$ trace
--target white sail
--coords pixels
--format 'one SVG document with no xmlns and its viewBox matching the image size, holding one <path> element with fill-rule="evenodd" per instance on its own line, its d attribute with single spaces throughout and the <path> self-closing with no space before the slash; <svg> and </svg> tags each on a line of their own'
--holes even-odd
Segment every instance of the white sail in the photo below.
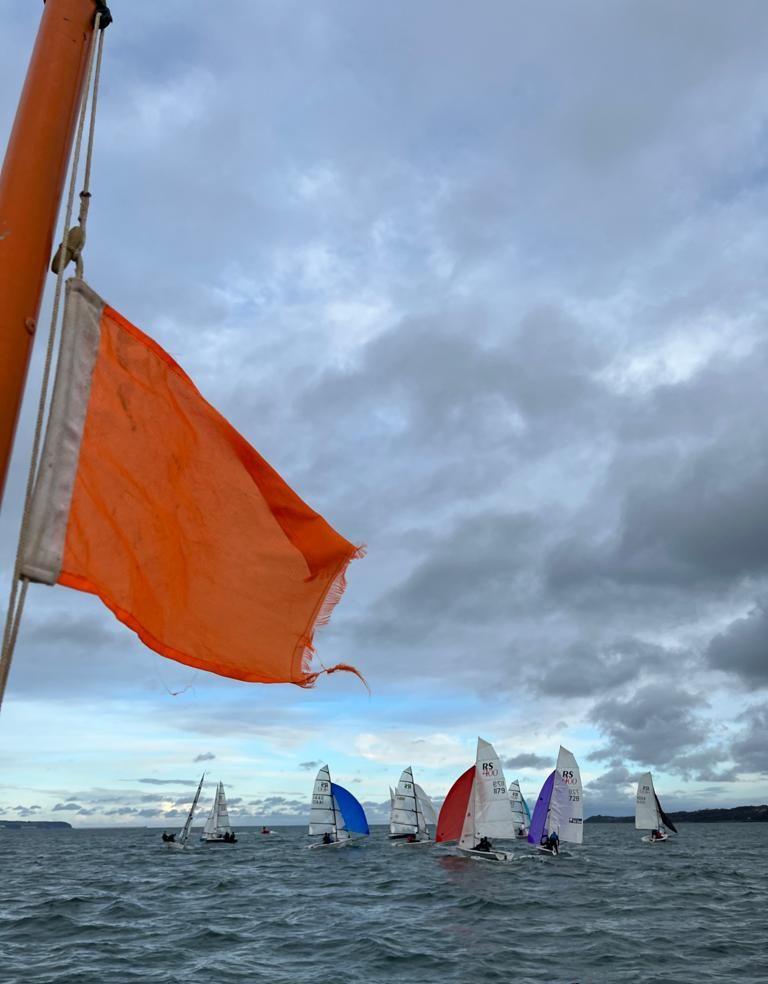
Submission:
<svg viewBox="0 0 768 984">
<path fill-rule="evenodd" d="M 205 841 L 215 841 L 224 839 L 224 835 L 232 833 L 223 783 L 219 781 L 211 809 L 205 824 L 201 839 Z"/>
<path fill-rule="evenodd" d="M 639 776 L 636 798 L 635 823 L 636 829 L 654 830 L 659 828 L 660 824 L 652 775 L 649 771 Z"/>
<path fill-rule="evenodd" d="M 220 835 L 228 834 L 232 832 L 231 824 L 229 819 L 228 808 L 223 783 L 219 783 L 218 792 L 219 792 L 218 799 L 217 823 L 216 832 Z"/>
<path fill-rule="evenodd" d="M 216 832 L 218 823 L 218 812 L 219 798 L 222 784 L 218 784 L 216 789 L 213 804 L 204 826 L 203 835 L 204 839 L 214 836 Z"/>
<path fill-rule="evenodd" d="M 561 841 L 577 844 L 583 843 L 583 811 L 582 786 L 579 767 L 572 753 L 561 746 L 558 755 L 554 785 L 551 798 L 547 828 L 549 832 L 556 831 Z"/>
<path fill-rule="evenodd" d="M 430 798 L 419 784 L 415 784 L 416 793 L 419 807 L 420 815 L 419 819 L 420 823 L 420 829 L 425 830 L 428 825 L 436 826 L 437 822 L 437 816 L 434 807 Z"/>
<path fill-rule="evenodd" d="M 309 829 L 309 835 L 318 835 L 330 834 L 335 840 L 341 840 L 348 837 L 343 818 L 332 792 L 330 774 L 327 764 L 318 771 L 313 790 Z"/>
<path fill-rule="evenodd" d="M 509 799 L 515 830 L 518 836 L 527 835 L 528 825 L 528 819 L 523 806 L 522 797 L 518 779 L 509 784 Z"/>
<path fill-rule="evenodd" d="M 195 811 L 200 795 L 204 781 L 205 773 L 203 773 L 190 809 L 186 822 L 179 835 L 178 843 L 184 846 L 189 836 Z"/>
<path fill-rule="evenodd" d="M 390 833 L 394 835 L 402 835 L 417 834 L 424 826 L 420 822 L 420 811 L 411 767 L 407 767 L 402 773 L 394 794 L 390 817 Z"/>
<path fill-rule="evenodd" d="M 500 760 L 493 746 L 482 739 L 478 738 L 474 780 L 461 837 L 459 843 L 461 848 L 470 849 L 474 848 L 479 840 L 484 837 L 491 839 L 514 839 L 516 834 L 509 802 L 506 782 Z"/>
<path fill-rule="evenodd" d="M 478 738 L 475 785 L 475 832 L 480 837 L 513 839 L 516 834 L 512 820 L 505 777 L 500 760 L 492 744 Z"/>
</svg>

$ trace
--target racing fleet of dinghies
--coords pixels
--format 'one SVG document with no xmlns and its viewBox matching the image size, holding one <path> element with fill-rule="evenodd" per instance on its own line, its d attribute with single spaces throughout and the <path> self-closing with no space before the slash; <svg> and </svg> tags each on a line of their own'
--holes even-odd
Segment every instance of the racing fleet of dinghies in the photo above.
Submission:
<svg viewBox="0 0 768 984">
<path fill-rule="evenodd" d="M 431 800 L 425 792 L 414 780 L 412 769 L 409 765 L 402 773 L 396 790 L 390 789 L 390 838 L 397 841 L 399 846 L 414 844 L 431 844 L 428 825 L 435 826 L 437 819 Z"/>
<path fill-rule="evenodd" d="M 579 767 L 572 753 L 560 745 L 556 768 L 546 779 L 536 803 L 527 840 L 540 851 L 555 855 L 559 853 L 560 841 L 580 845 L 583 841 L 583 816 L 582 787 Z"/>
<path fill-rule="evenodd" d="M 651 831 L 646 836 L 642 837 L 642 841 L 648 843 L 660 843 L 668 840 L 667 830 L 677 833 L 675 825 L 663 810 L 654 789 L 652 774 L 647 772 L 639 777 L 636 797 L 635 820 L 636 829 Z"/>
<path fill-rule="evenodd" d="M 491 744 L 478 737 L 475 765 L 471 767 L 455 782 L 441 808 L 436 831 L 436 842 L 443 842 L 457 840 L 460 852 L 470 857 L 491 861 L 505 861 L 511 859 L 511 854 L 494 849 L 493 839 L 514 840 L 517 835 L 505 778 L 499 757 Z"/>
<path fill-rule="evenodd" d="M 231 826 L 229 818 L 223 783 L 218 782 L 213 804 L 200 839 L 207 843 L 237 843 L 237 838 Z"/>
<path fill-rule="evenodd" d="M 309 829 L 309 836 L 320 835 L 321 839 L 309 845 L 310 848 L 334 847 L 339 848 L 347 846 L 355 842 L 354 835 L 367 836 L 370 832 L 363 808 L 354 796 L 346 789 L 332 782 L 328 766 L 324 765 L 318 772 L 313 789 Z"/>
<path fill-rule="evenodd" d="M 556 767 L 543 783 L 532 817 L 517 780 L 506 784 L 502 763 L 492 744 L 478 737 L 475 763 L 456 779 L 444 801 L 437 817 L 430 797 L 415 780 L 411 765 L 403 770 L 395 789 L 390 788 L 389 838 L 396 846 L 431 845 L 430 827 L 434 827 L 436 843 L 457 842 L 458 852 L 474 860 L 505 862 L 513 859 L 513 854 L 493 845 L 526 837 L 529 843 L 542 853 L 559 855 L 561 843 L 580 845 L 583 841 L 582 783 L 578 763 L 570 750 L 560 746 Z M 340 848 L 355 844 L 371 833 L 363 807 L 350 791 L 332 781 L 327 764 L 317 772 L 312 795 L 309 836 L 317 838 L 309 848 Z M 649 844 L 668 841 L 668 831 L 678 833 L 674 823 L 662 809 L 650 771 L 639 777 L 636 796 L 635 828 L 651 831 L 641 839 Z M 206 843 L 237 843 L 237 838 L 231 826 L 223 783 L 218 781 L 213 802 L 200 839 Z M 183 850 L 187 845 L 206 774 L 202 775 L 184 825 L 179 833 L 163 833 L 162 840 L 169 847 Z M 273 833 L 268 827 L 261 827 L 261 834 Z"/>
</svg>

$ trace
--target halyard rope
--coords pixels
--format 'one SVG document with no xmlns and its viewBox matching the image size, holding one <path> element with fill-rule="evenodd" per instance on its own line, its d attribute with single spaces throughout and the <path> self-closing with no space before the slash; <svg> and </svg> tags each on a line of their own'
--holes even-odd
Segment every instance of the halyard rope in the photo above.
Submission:
<svg viewBox="0 0 768 984">
<path fill-rule="evenodd" d="M 51 370 L 54 362 L 54 353 L 67 253 L 83 136 L 94 65 L 94 55 L 98 51 L 91 104 L 91 115 L 86 157 L 83 191 L 81 195 L 80 225 L 84 235 L 90 196 L 89 190 L 95 122 L 95 117 L 104 33 L 100 28 L 102 13 L 97 11 L 88 57 L 86 80 L 82 94 L 79 120 L 72 159 L 70 180 L 65 214 L 63 235 L 55 289 L 30 462 L 27 478 L 23 510 L 0 654 L 0 705 L 1 709 L 20 625 L 29 582 L 21 576 L 20 569 L 26 541 L 31 503 L 38 468 L 40 447 L 45 419 Z M 78 275 L 83 271 L 79 251 L 75 256 Z"/>
</svg>

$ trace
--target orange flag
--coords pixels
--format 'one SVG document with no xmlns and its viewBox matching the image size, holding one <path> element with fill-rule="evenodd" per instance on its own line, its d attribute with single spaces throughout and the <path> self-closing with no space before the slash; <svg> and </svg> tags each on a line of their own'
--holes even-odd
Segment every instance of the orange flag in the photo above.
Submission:
<svg viewBox="0 0 768 984">
<path fill-rule="evenodd" d="M 319 674 L 311 670 L 314 627 L 326 621 L 344 589 L 346 567 L 361 552 L 304 503 L 254 449 L 202 396 L 178 364 L 156 343 L 101 300 L 82 280 L 68 281 L 61 351 L 47 435 L 23 554 L 22 575 L 32 580 L 66 585 L 96 595 L 153 650 L 179 662 L 245 681 L 311 685 Z"/>
</svg>

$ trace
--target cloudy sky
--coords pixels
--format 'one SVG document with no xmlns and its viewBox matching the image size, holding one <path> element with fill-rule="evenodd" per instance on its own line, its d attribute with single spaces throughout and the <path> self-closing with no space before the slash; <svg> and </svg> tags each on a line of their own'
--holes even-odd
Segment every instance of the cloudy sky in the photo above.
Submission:
<svg viewBox="0 0 768 984">
<path fill-rule="evenodd" d="M 730 6 L 708 0 L 473 5 L 453 0 L 365 3 L 232 0 L 223 10 L 198 1 L 113 0 L 100 105 L 86 274 L 96 291 L 173 353 L 211 400 L 309 502 L 369 554 L 350 569 L 348 594 L 316 642 L 323 662 L 350 661 L 367 677 L 372 696 L 352 677 L 324 677 L 314 690 L 239 684 L 188 669 L 147 651 L 94 599 L 60 588 L 31 590 L 0 730 L 0 817 L 64 818 L 79 825 L 176 822 L 203 767 L 225 782 L 240 817 L 304 817 L 316 765 L 325 763 L 368 804 L 382 804 L 401 769 L 412 762 L 421 783 L 438 798 L 472 761 L 477 734 L 493 742 L 532 799 L 564 743 L 582 767 L 587 812 L 629 813 L 632 778 L 650 767 L 667 809 L 768 801 L 768 336 L 768 167 L 768 5 L 754 0 Z M 8 132 L 41 4 L 1 0 L 0 133 Z M 0 528 L 2 577 L 8 583 L 30 430 L 28 401 Z"/>
</svg>

